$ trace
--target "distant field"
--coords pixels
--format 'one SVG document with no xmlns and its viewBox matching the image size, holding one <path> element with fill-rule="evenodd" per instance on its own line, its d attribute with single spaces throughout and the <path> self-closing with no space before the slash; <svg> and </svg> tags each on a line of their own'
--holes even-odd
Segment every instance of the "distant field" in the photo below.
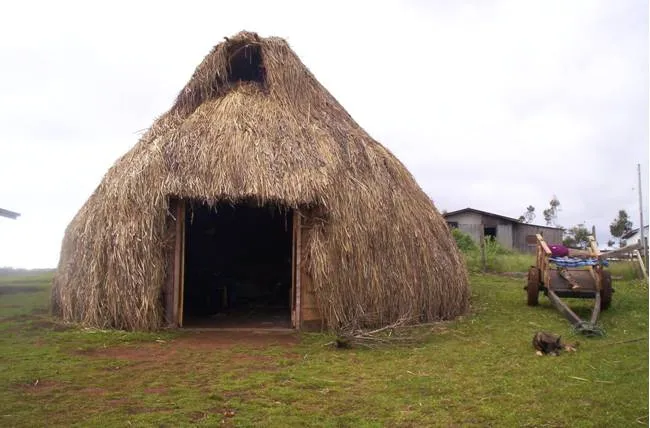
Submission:
<svg viewBox="0 0 650 428">
<path fill-rule="evenodd" d="M 132 333 L 76 328 L 59 324 L 48 317 L 49 275 L 0 279 L 0 426 L 17 427 L 50 426 L 325 426 L 329 427 L 430 426 L 629 426 L 648 425 L 648 286 L 638 281 L 616 281 L 613 307 L 602 314 L 602 325 L 608 333 L 604 339 L 573 338 L 568 323 L 541 297 L 541 307 L 526 307 L 522 280 L 490 275 L 472 275 L 473 312 L 461 321 L 418 329 L 419 343 L 374 350 L 359 349 L 337 350 L 324 345 L 333 338 L 320 334 L 290 335 L 222 333 Z M 529 341 L 537 330 L 552 331 L 581 342 L 577 352 L 556 357 L 536 357 Z M 587 300 L 573 304 L 582 315 L 588 311 Z"/>
</svg>

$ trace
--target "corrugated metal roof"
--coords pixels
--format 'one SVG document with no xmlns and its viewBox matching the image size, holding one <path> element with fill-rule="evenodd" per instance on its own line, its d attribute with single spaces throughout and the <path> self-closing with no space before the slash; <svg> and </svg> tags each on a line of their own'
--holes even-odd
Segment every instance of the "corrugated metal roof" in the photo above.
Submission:
<svg viewBox="0 0 650 428">
<path fill-rule="evenodd" d="M 0 208 L 0 217 L 4 217 L 12 219 L 15 219 L 20 216 L 20 214 L 12 211 Z"/>
<path fill-rule="evenodd" d="M 639 233 L 640 229 L 641 228 L 636 228 L 628 232 L 621 236 L 621 239 L 625 240 L 638 233 Z M 644 227 L 644 232 L 647 233 L 648 233 L 649 226 L 647 225 L 645 226 Z"/>
<path fill-rule="evenodd" d="M 443 216 L 445 218 L 458 214 L 469 212 L 471 212 L 493 217 L 502 219 L 503 220 L 515 223 L 523 224 L 527 224 L 531 226 L 550 229 L 561 229 L 561 228 L 524 223 L 523 223 L 517 219 L 505 216 L 476 209 L 468 207 L 463 209 L 445 213 Z"/>
</svg>

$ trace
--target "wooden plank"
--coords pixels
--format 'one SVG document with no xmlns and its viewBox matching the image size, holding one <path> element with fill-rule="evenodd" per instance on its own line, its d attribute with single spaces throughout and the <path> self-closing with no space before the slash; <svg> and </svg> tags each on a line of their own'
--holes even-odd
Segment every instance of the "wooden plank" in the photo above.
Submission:
<svg viewBox="0 0 650 428">
<path fill-rule="evenodd" d="M 551 283 L 551 279 L 549 275 L 549 265 L 546 258 L 546 255 L 541 245 L 536 245 L 536 265 L 540 271 L 540 278 L 545 287 L 550 287 Z"/>
<path fill-rule="evenodd" d="M 599 257 L 601 254 L 596 241 L 594 237 L 593 236 L 589 236 L 589 241 L 590 251 L 591 255 L 595 257 Z"/>
<path fill-rule="evenodd" d="M 175 213 L 176 220 L 175 223 L 175 243 L 174 247 L 173 290 L 173 299 L 172 297 L 173 306 L 172 321 L 175 326 L 179 326 L 179 315 L 178 311 L 179 303 L 180 275 L 181 264 L 182 246 L 181 238 L 182 228 L 184 222 L 184 218 L 181 218 L 181 212 L 180 203 L 177 203 Z"/>
<path fill-rule="evenodd" d="M 551 281 L 550 272 L 550 268 L 548 258 L 552 253 L 546 242 L 541 234 L 539 232 L 535 235 L 539 243 L 538 250 L 539 265 L 541 273 L 542 280 L 544 284 L 547 289 L 552 289 L 553 282 Z"/>
<path fill-rule="evenodd" d="M 289 297 L 291 306 L 291 323 L 293 328 L 296 328 L 296 318 L 295 314 L 296 310 L 295 300 L 296 286 L 296 225 L 296 219 L 298 215 L 296 210 L 292 210 L 291 214 L 292 218 L 292 254 L 291 258 L 292 262 L 292 273 L 291 292 Z"/>
<path fill-rule="evenodd" d="M 601 302 L 602 298 L 600 292 L 597 292 L 595 296 L 595 300 L 591 318 L 590 319 L 590 324 L 595 325 L 599 316 L 601 308 Z"/>
<path fill-rule="evenodd" d="M 637 258 L 639 264 L 646 282 L 647 280 L 648 282 L 648 275 L 647 273 L 645 264 L 643 259 L 639 250 L 634 250 L 634 254 Z"/>
<path fill-rule="evenodd" d="M 553 289 L 557 292 L 572 292 L 577 295 L 585 293 L 592 293 L 596 291 L 595 284 L 593 288 L 589 280 L 590 278 L 586 270 L 579 269 L 567 269 L 568 272 L 575 281 L 582 286 L 578 289 L 572 289 L 572 286 L 569 281 L 562 276 L 559 271 L 554 269 L 549 272 L 549 275 L 553 284 Z"/>
<path fill-rule="evenodd" d="M 515 246 L 513 231 L 513 227 L 512 224 L 497 224 L 496 238 L 499 243 L 504 247 L 511 250 L 516 247 Z"/>
<path fill-rule="evenodd" d="M 308 290 L 306 286 L 305 288 L 304 278 L 303 277 L 302 286 L 302 292 L 301 294 L 302 298 L 302 302 L 303 308 L 308 307 L 316 307 L 316 298 L 315 294 L 312 290 Z"/>
<path fill-rule="evenodd" d="M 625 247 L 604 253 L 600 254 L 604 258 L 612 258 L 616 257 L 620 255 L 626 255 L 629 253 L 633 253 L 633 251 L 641 248 L 641 243 L 636 243 L 638 244 L 633 244 Z"/>
<path fill-rule="evenodd" d="M 548 297 L 551 302 L 556 308 L 560 312 L 566 317 L 573 326 L 577 326 L 582 322 L 581 318 L 577 315 L 557 296 L 553 290 L 549 290 L 547 294 Z"/>
<path fill-rule="evenodd" d="M 301 242 L 301 217 L 299 213 L 294 218 L 296 226 L 296 237 L 295 241 L 296 253 L 296 308 L 297 308 L 295 312 L 296 316 L 296 323 L 295 321 L 296 328 L 300 329 L 301 325 L 301 315 L 302 310 L 301 301 L 301 280 L 303 267 L 301 261 L 301 251 L 302 247 Z"/>
<path fill-rule="evenodd" d="M 180 267 L 179 290 L 179 307 L 178 311 L 179 317 L 179 327 L 183 327 L 183 317 L 184 295 L 185 264 L 185 258 L 186 224 L 185 217 L 186 219 L 186 205 L 185 201 L 180 201 L 180 211 L 181 227 L 180 240 L 181 244 Z"/>
<path fill-rule="evenodd" d="M 546 242 L 544 240 L 541 234 L 536 234 L 538 241 L 542 247 L 542 248 L 547 255 L 551 255 L 552 253 Z"/>
<path fill-rule="evenodd" d="M 306 331 L 315 331 L 322 330 L 324 326 L 324 321 L 320 312 L 320 308 L 317 305 L 317 297 L 313 287 L 313 283 L 306 264 L 307 256 L 307 241 L 309 237 L 309 225 L 301 223 L 301 234 L 300 238 L 301 244 L 301 269 L 300 273 L 301 279 L 300 283 L 301 289 L 301 305 L 302 309 L 301 322 L 301 330 Z"/>
<path fill-rule="evenodd" d="M 601 287 L 600 280 L 600 276 L 592 266 L 587 266 L 587 270 L 588 270 L 591 276 L 594 281 L 595 285 L 597 291 L 600 291 Z"/>
<path fill-rule="evenodd" d="M 597 244 L 596 240 L 593 236 L 589 236 L 589 245 L 588 249 L 589 251 L 589 255 L 593 257 L 600 257 L 600 251 Z M 596 286 L 596 290 L 599 292 L 601 289 L 601 279 L 600 275 L 592 266 L 588 266 L 588 269 L 594 281 Z"/>
<path fill-rule="evenodd" d="M 320 321 L 321 317 L 319 313 L 318 308 L 314 307 L 303 307 L 303 327 L 305 322 L 312 321 Z"/>
<path fill-rule="evenodd" d="M 173 325 L 174 290 L 175 254 L 174 242 L 175 236 L 175 226 L 176 200 L 170 198 L 168 212 L 166 219 L 166 272 L 164 294 L 164 315 L 166 325 Z"/>
</svg>

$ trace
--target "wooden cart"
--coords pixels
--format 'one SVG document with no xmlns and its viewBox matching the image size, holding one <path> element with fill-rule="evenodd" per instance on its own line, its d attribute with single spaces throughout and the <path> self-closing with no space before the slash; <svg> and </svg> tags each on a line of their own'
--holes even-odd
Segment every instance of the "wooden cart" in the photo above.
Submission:
<svg viewBox="0 0 650 428">
<path fill-rule="evenodd" d="M 527 292 L 527 302 L 529 306 L 537 306 L 540 291 L 544 293 L 555 307 L 561 312 L 578 331 L 587 335 L 599 335 L 603 332 L 595 325 L 601 310 L 606 310 L 611 304 L 613 291 L 610 273 L 603 268 L 600 252 L 594 238 L 590 236 L 590 243 L 588 251 L 589 258 L 597 260 L 594 265 L 576 268 L 558 267 L 551 260 L 552 253 L 549 247 L 541 235 L 537 234 L 537 243 L 536 266 L 531 266 L 528 273 Z M 588 298 L 595 299 L 590 321 L 584 321 L 569 308 L 560 298 Z"/>
</svg>

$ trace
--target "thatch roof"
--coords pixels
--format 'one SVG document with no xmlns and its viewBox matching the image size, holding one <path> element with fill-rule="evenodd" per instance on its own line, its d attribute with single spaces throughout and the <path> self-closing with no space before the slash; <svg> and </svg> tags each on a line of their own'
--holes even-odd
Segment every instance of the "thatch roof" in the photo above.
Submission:
<svg viewBox="0 0 650 428">
<path fill-rule="evenodd" d="M 169 195 L 212 202 L 250 199 L 281 204 L 308 214 L 312 228 L 307 245 L 307 267 L 316 291 L 319 309 L 330 327 L 353 323 L 363 326 L 393 321 L 409 313 L 424 321 L 454 318 L 468 309 L 469 292 L 465 266 L 443 218 L 409 172 L 388 150 L 370 137 L 314 77 L 282 38 L 260 38 L 255 33 L 243 32 L 219 44 L 206 56 L 169 111 L 158 118 L 131 151 L 118 160 L 67 228 L 52 292 L 54 312 L 67 320 L 96 326 L 129 329 L 149 329 L 161 326 L 163 313 L 160 298 L 165 276 L 165 224 Z"/>
</svg>

